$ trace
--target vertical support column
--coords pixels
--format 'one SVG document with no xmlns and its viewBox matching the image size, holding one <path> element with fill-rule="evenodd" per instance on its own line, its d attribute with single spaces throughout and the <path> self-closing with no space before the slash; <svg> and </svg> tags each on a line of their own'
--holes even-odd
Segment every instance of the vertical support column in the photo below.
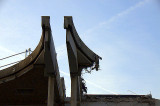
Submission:
<svg viewBox="0 0 160 106">
<path fill-rule="evenodd" d="M 85 67 L 79 66 L 78 69 L 78 76 L 79 88 L 79 101 L 81 102 L 83 94 L 82 89 L 82 82 L 81 75 L 82 69 Z"/>
<path fill-rule="evenodd" d="M 79 95 L 78 94 L 78 76 L 71 76 L 71 106 L 78 106 L 78 101 L 77 100 Z"/>
<path fill-rule="evenodd" d="M 48 102 L 47 106 L 54 106 L 54 85 L 55 81 L 54 77 L 50 76 L 48 78 Z"/>
<path fill-rule="evenodd" d="M 79 78 L 79 84 L 80 88 L 79 86 L 80 92 L 80 101 L 82 101 L 83 92 L 82 91 L 82 79 L 80 75 Z"/>
<path fill-rule="evenodd" d="M 81 100 L 82 96 L 81 92 L 82 94 L 81 80 L 81 72 L 83 68 L 84 67 L 79 67 L 78 69 L 78 73 L 76 74 L 71 74 L 71 106 L 80 106 L 81 104 Z"/>
<path fill-rule="evenodd" d="M 81 85 L 80 76 L 78 76 L 78 83 L 77 92 L 78 90 L 77 95 L 77 103 L 78 101 L 77 106 L 80 106 L 81 102 L 81 86 L 80 88 Z"/>
</svg>

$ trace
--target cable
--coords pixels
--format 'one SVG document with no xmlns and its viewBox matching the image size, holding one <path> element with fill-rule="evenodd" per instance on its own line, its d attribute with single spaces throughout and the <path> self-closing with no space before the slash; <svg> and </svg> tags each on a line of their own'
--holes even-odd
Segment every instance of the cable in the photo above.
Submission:
<svg viewBox="0 0 160 106">
<path fill-rule="evenodd" d="M 24 52 L 18 53 L 4 58 L 0 59 L 1 60 L 3 60 L 14 56 L 19 55 L 23 53 L 26 53 L 26 51 Z"/>
<path fill-rule="evenodd" d="M 12 55 L 1 59 L 0 60 L 3 60 L 11 57 L 25 53 L 25 57 L 27 57 L 27 52 L 29 52 L 29 55 L 33 52 L 30 47 L 27 51 L 27 48 L 26 51 Z M 0 67 L 0 68 L 10 65 L 20 62 L 22 60 L 11 63 L 1 66 Z"/>
<path fill-rule="evenodd" d="M 12 65 L 12 64 L 20 62 L 22 60 L 18 61 L 15 62 L 11 63 L 10 63 L 6 65 L 0 66 L 0 68 L 10 65 Z"/>
<path fill-rule="evenodd" d="M 33 52 L 30 47 L 27 51 L 27 48 L 26 51 L 12 55 L 1 59 L 0 60 L 3 60 L 11 57 L 25 53 L 26 53 L 25 56 L 26 58 L 27 56 L 27 52 L 29 52 L 29 55 Z"/>
</svg>

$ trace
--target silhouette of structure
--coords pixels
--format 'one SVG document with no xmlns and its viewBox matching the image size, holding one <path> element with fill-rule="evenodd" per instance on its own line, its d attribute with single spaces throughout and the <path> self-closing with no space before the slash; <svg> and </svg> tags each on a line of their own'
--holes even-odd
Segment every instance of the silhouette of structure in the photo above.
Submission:
<svg viewBox="0 0 160 106">
<path fill-rule="evenodd" d="M 92 95 L 82 93 L 87 91 L 81 75 L 82 70 L 86 69 L 91 68 L 92 71 L 94 69 L 99 70 L 99 60 L 102 58 L 89 49 L 85 44 L 80 38 L 77 32 L 75 27 L 71 16 L 64 16 L 64 27 L 66 30 L 66 40 L 68 55 L 69 65 L 70 69 L 71 83 L 71 97 L 66 97 L 65 91 L 65 87 L 64 78 L 60 78 L 59 70 L 57 62 L 57 55 L 55 50 L 54 43 L 52 37 L 50 22 L 50 16 L 42 16 L 42 35 L 39 43 L 35 50 L 23 60 L 12 66 L 7 68 L 0 71 L 0 106 L 160 106 L 160 100 L 155 99 L 150 96 L 152 95 Z"/>
<path fill-rule="evenodd" d="M 100 57 L 88 48 L 83 42 L 78 35 L 78 34 L 74 26 L 72 19 L 73 18 L 68 16 L 64 17 L 64 27 L 66 30 L 66 40 L 68 55 L 70 71 L 71 79 L 71 106 L 81 105 L 80 104 L 82 96 L 82 82 L 81 75 L 82 69 L 90 67 L 96 68 L 98 71 L 99 65 L 99 59 L 102 57 Z"/>
<path fill-rule="evenodd" d="M 64 102 L 65 96 L 65 90 L 64 79 L 60 78 L 57 61 L 56 57 L 56 53 L 52 36 L 50 24 L 50 17 L 45 16 L 47 17 L 42 17 L 42 35 L 39 43 L 35 50 L 27 57 L 23 60 L 16 64 L 8 68 L 4 69 L 0 71 L 0 106 L 5 105 L 43 105 L 48 104 L 48 106 L 53 106 L 53 104 L 61 104 Z"/>
</svg>

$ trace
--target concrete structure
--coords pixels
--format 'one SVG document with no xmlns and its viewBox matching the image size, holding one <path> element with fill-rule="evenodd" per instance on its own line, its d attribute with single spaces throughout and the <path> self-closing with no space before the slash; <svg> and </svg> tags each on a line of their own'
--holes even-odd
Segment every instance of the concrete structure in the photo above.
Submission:
<svg viewBox="0 0 160 106">
<path fill-rule="evenodd" d="M 82 106 L 160 106 L 160 101 L 156 99 L 154 99 L 150 96 L 152 95 L 85 95 L 82 100 L 81 105 Z M 66 101 L 65 106 L 70 106 L 69 100 L 71 99 L 69 98 L 67 98 Z"/>
<path fill-rule="evenodd" d="M 10 105 L 37 105 L 37 106 L 41 105 L 45 105 L 52 106 L 58 104 L 62 106 L 65 98 L 65 91 L 64 80 L 60 78 L 57 61 L 56 57 L 56 53 L 52 36 L 50 24 L 50 17 L 48 16 L 44 16 L 46 17 L 42 17 L 42 34 L 41 39 L 37 47 L 36 48 L 30 55 L 20 62 L 8 68 L 4 69 L 0 71 L 0 106 L 5 105 L 3 106 Z"/>
<path fill-rule="evenodd" d="M 74 25 L 73 20 L 71 16 L 65 16 L 64 19 L 64 27 L 66 30 L 66 40 L 68 55 L 69 64 L 71 77 L 71 98 L 67 98 L 65 102 L 66 105 L 69 106 L 80 106 L 78 105 L 85 106 L 160 106 L 159 101 L 160 103 L 160 101 L 152 98 L 151 95 L 84 95 L 82 92 L 82 83 L 80 79 L 81 77 L 81 73 L 82 69 L 87 69 L 85 68 L 91 67 L 91 69 L 95 69 L 98 70 L 99 66 L 99 59 L 103 59 L 102 58 L 89 49 L 85 44 L 80 38 L 78 34 Z"/>
<path fill-rule="evenodd" d="M 77 32 L 71 16 L 64 17 L 64 27 L 66 30 L 66 40 L 68 55 L 69 63 L 71 78 L 71 97 L 65 97 L 65 87 L 64 78 L 60 78 L 59 69 L 58 67 L 56 53 L 52 36 L 50 24 L 50 16 L 42 16 L 42 35 L 39 43 L 35 50 L 27 57 L 23 60 L 16 64 L 6 69 L 0 70 L 0 106 L 160 106 L 160 100 L 155 99 L 150 95 L 94 95 L 84 94 L 83 92 L 85 88 L 82 81 L 81 73 L 83 69 L 88 69 L 86 68 L 91 67 L 92 71 L 94 69 L 98 70 L 99 66 L 99 60 L 101 57 L 96 54 L 88 48 L 85 44 L 80 38 Z"/>
<path fill-rule="evenodd" d="M 79 106 L 81 101 L 82 95 L 82 85 L 81 75 L 82 69 L 87 69 L 88 67 L 92 67 L 94 70 L 94 67 L 97 71 L 99 67 L 99 60 L 101 57 L 96 54 L 87 47 L 80 38 L 76 30 L 71 16 L 65 16 L 64 19 L 64 27 L 66 30 L 66 40 L 68 55 L 69 64 L 71 77 L 71 106 Z"/>
</svg>

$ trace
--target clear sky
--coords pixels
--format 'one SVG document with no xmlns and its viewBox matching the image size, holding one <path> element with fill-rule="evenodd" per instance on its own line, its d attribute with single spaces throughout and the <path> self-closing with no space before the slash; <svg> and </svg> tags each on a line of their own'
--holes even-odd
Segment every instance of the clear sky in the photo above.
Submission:
<svg viewBox="0 0 160 106">
<path fill-rule="evenodd" d="M 72 16 L 77 30 L 82 39 L 90 49 L 94 51 L 104 59 L 100 63 L 101 70 L 92 72 L 92 74 L 83 74 L 87 84 L 89 94 L 149 94 L 151 93 L 154 98 L 160 98 L 160 28 L 160 4 L 159 0 L 0 0 L 0 58 L 24 51 L 29 48 L 34 49 L 38 43 L 41 35 L 41 16 L 51 16 L 51 24 L 53 37 L 58 57 L 59 68 L 61 72 L 61 76 L 65 77 L 67 96 L 70 96 L 70 82 L 68 62 L 65 40 L 66 40 L 65 30 L 63 28 L 64 16 Z M 0 66 L 24 58 L 24 54 L 23 56 L 16 57 L 10 60 L 0 61 Z"/>
</svg>

